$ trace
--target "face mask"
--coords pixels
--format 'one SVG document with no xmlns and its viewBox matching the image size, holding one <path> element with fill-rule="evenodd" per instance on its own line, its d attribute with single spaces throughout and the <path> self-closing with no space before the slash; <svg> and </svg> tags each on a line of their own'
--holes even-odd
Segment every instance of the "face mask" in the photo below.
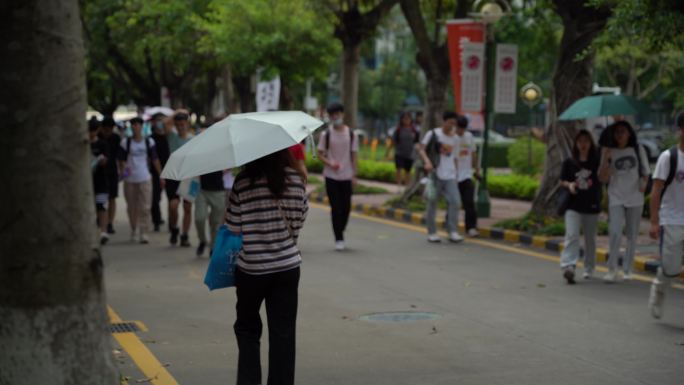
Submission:
<svg viewBox="0 0 684 385">
<path fill-rule="evenodd" d="M 160 121 L 157 121 L 155 125 L 156 129 L 161 130 L 165 129 L 164 128 L 164 123 Z"/>
<path fill-rule="evenodd" d="M 337 126 L 343 125 L 344 121 L 343 122 L 343 118 L 339 117 L 339 118 L 333 120 L 332 123 Z"/>
</svg>

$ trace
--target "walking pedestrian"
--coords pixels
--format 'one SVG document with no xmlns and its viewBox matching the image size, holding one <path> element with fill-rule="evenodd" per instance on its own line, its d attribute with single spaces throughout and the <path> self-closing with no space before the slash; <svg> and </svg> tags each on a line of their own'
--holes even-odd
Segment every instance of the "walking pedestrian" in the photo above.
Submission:
<svg viewBox="0 0 684 385">
<path fill-rule="evenodd" d="M 207 219 L 209 220 L 210 228 L 210 240 L 213 247 L 215 237 L 224 215 L 225 211 L 225 196 L 223 171 L 218 171 L 200 176 L 200 189 L 195 200 L 195 226 L 198 234 L 199 244 L 195 253 L 199 257 L 203 255 L 207 243 L 206 228 Z"/>
<path fill-rule="evenodd" d="M 333 103 L 327 109 L 330 121 L 328 128 L 321 135 L 318 147 L 319 157 L 324 164 L 323 174 L 325 178 L 326 191 L 330 203 L 332 224 L 335 240 L 335 251 L 342 251 L 346 249 L 344 234 L 351 211 L 351 200 L 353 187 L 356 183 L 356 179 L 358 144 L 358 138 L 351 128 L 343 123 L 344 109 L 343 104 Z"/>
<path fill-rule="evenodd" d="M 580 229 L 584 234 L 584 266 L 583 279 L 592 278 L 595 266 L 596 244 L 598 216 L 601 210 L 601 186 L 598 178 L 599 156 L 591 133 L 584 129 L 579 131 L 575 137 L 572 150 L 572 157 L 565 160 L 562 165 L 561 178 L 561 186 L 569 191 L 570 195 L 567 209 L 564 215 L 565 219 L 565 237 L 564 248 L 561 254 L 560 266 L 564 277 L 569 284 L 574 284 L 576 265 L 580 255 Z"/>
<path fill-rule="evenodd" d="M 477 228 L 477 214 L 475 206 L 475 185 L 473 181 L 473 177 L 480 179 L 480 174 L 479 163 L 476 145 L 472 133 L 467 130 L 469 122 L 466 116 L 460 116 L 457 118 L 456 133 L 459 138 L 458 157 L 458 187 L 463 208 L 465 212 L 465 226 L 466 234 L 472 237 L 476 237 L 480 235 Z"/>
<path fill-rule="evenodd" d="M 650 210 L 651 221 L 650 236 L 654 239 L 660 238 L 661 263 L 650 289 L 649 306 L 652 316 L 657 319 L 663 317 L 663 307 L 666 289 L 671 285 L 673 279 L 681 274 L 684 255 L 684 112 L 677 117 L 677 123 L 680 135 L 678 144 L 665 151 L 660 155 L 655 168 Z"/>
<path fill-rule="evenodd" d="M 107 209 L 108 215 L 107 234 L 114 234 L 115 232 L 113 225 L 116 213 L 116 200 L 118 196 L 118 189 L 120 180 L 117 163 L 120 156 L 120 150 L 121 136 L 114 131 L 116 123 L 112 117 L 106 115 L 102 121 L 99 133 L 101 139 L 105 141 L 109 150 L 109 160 L 106 165 L 106 171 L 108 190 L 108 202 Z"/>
<path fill-rule="evenodd" d="M 166 132 L 170 153 L 174 152 L 191 139 L 192 135 L 189 131 L 189 127 L 188 120 L 189 116 L 185 110 L 178 110 L 174 116 L 174 126 L 166 125 Z M 166 191 L 168 202 L 169 228 L 171 233 L 170 242 L 173 245 L 177 245 L 179 233 L 178 222 L 179 217 L 178 210 L 181 199 L 178 193 L 180 182 L 173 180 L 166 180 Z M 180 245 L 183 247 L 191 247 L 188 235 L 192 220 L 192 202 L 183 199 L 182 205 L 183 207 L 182 232 L 180 235 Z"/>
<path fill-rule="evenodd" d="M 292 167 L 299 173 L 303 180 L 306 185 L 308 176 L 308 171 L 306 166 L 305 147 L 304 143 L 299 143 L 290 147 L 289 150 L 293 161 Z"/>
<path fill-rule="evenodd" d="M 239 352 L 238 358 L 237 385 L 261 384 L 260 343 L 262 324 L 260 313 L 261 304 L 265 301 L 269 338 L 269 368 L 267 385 L 294 385 L 295 365 L 296 324 L 301 257 L 297 244 L 299 233 L 306 217 L 308 208 L 305 187 L 300 175 L 290 165 L 291 159 L 287 148 L 247 164 L 244 169 L 237 177 L 230 195 L 230 204 L 227 210 L 226 221 L 230 231 L 243 236 L 243 249 L 237 261 L 235 276 L 237 302 L 236 307 L 237 319 L 234 326 Z"/>
<path fill-rule="evenodd" d="M 166 136 L 165 121 L 172 122 L 165 115 L 158 113 L 153 116 L 150 123 L 152 132 L 150 136 L 154 141 L 157 153 L 160 163 L 162 170 L 170 155 L 168 142 Z M 151 212 L 154 231 L 158 232 L 164 223 L 161 212 L 160 205 L 162 189 L 160 175 L 153 166 L 150 170 L 152 177 L 152 199 Z"/>
<path fill-rule="evenodd" d="M 457 122 L 458 115 L 450 110 L 443 113 L 443 121 L 442 126 L 428 131 L 416 148 L 422 159 L 424 167 L 429 179 L 430 188 L 434 189 L 434 194 L 428 194 L 426 220 L 428 232 L 428 241 L 434 243 L 442 242 L 437 233 L 436 222 L 437 202 L 441 195 L 447 200 L 447 214 L 446 221 L 450 241 L 455 243 L 462 242 L 463 238 L 458 232 L 458 217 L 460 201 L 460 195 L 457 182 L 458 178 L 457 153 L 460 144 L 454 128 Z"/>
<path fill-rule="evenodd" d="M 151 138 L 145 138 L 142 134 L 143 119 L 135 116 L 130 122 L 133 136 L 122 140 L 120 144 L 121 153 L 120 160 L 120 173 L 123 177 L 124 183 L 124 192 L 131 231 L 131 241 L 138 241 L 143 244 L 150 243 L 147 234 L 150 221 L 151 194 L 151 183 L 150 162 L 159 174 L 161 171 L 161 166 L 156 152 L 155 141 Z"/>
<path fill-rule="evenodd" d="M 107 243 L 109 239 L 107 231 L 108 220 L 107 205 L 109 198 L 108 194 L 109 190 L 107 172 L 107 165 L 110 160 L 109 150 L 106 142 L 98 137 L 100 129 L 100 122 L 96 120 L 91 120 L 88 122 L 89 128 L 89 136 L 91 152 L 91 166 L 96 212 L 96 218 L 98 227 L 100 231 L 100 244 L 103 245 Z"/>
<path fill-rule="evenodd" d="M 392 148 L 396 149 L 394 158 L 396 171 L 396 183 L 399 187 L 408 185 L 414 161 L 415 146 L 419 142 L 420 132 L 415 128 L 410 112 L 402 112 L 399 117 L 399 121 L 396 127 L 386 151 L 386 157 L 388 157 Z"/>
<path fill-rule="evenodd" d="M 600 180 L 604 183 L 608 183 L 609 223 L 609 254 L 608 263 L 609 271 L 604 277 L 605 282 L 612 283 L 620 279 L 617 267 L 620 251 L 620 245 L 624 226 L 627 240 L 627 245 L 622 265 L 623 279 L 630 280 L 635 252 L 636 244 L 644 201 L 644 195 L 650 171 L 645 151 L 638 143 L 635 133 L 631 125 L 625 121 L 617 121 L 607 128 L 607 143 L 603 143 L 599 173 Z"/>
</svg>

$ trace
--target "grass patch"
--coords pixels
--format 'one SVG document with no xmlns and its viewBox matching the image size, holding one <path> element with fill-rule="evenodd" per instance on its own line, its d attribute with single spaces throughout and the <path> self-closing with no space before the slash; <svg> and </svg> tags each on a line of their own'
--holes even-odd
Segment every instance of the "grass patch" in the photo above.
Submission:
<svg viewBox="0 0 684 385">
<path fill-rule="evenodd" d="M 493 226 L 505 229 L 518 231 L 535 235 L 550 236 L 564 236 L 565 232 L 565 227 L 564 220 L 560 218 L 553 218 L 545 217 L 529 213 L 521 217 L 503 220 Z M 599 221 L 598 226 L 598 235 L 608 235 L 608 223 L 604 221 Z"/>
<path fill-rule="evenodd" d="M 389 194 L 389 191 L 381 187 L 369 186 L 361 184 L 356 184 L 358 185 L 354 186 L 353 193 L 355 195 L 368 195 L 385 194 Z M 321 185 L 314 191 L 317 193 L 322 194 L 326 193 L 325 185 Z"/>
</svg>

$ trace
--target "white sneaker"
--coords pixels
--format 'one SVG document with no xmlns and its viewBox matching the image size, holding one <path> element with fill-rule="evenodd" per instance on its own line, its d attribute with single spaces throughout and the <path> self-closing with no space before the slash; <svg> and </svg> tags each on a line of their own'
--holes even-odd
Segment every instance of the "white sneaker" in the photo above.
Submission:
<svg viewBox="0 0 684 385">
<path fill-rule="evenodd" d="M 659 319 L 663 316 L 663 311 L 664 293 L 662 289 L 658 287 L 659 286 L 654 283 L 653 282 L 650 289 L 650 293 L 648 305 L 651 312 L 651 314 L 654 318 Z"/>
<path fill-rule="evenodd" d="M 142 234 L 141 232 L 140 239 L 140 243 L 143 244 L 148 244 L 149 242 L 149 240 L 146 234 Z"/>
<path fill-rule="evenodd" d="M 618 279 L 618 273 L 614 271 L 609 271 L 603 278 L 604 282 L 607 283 L 615 283 Z"/>
<path fill-rule="evenodd" d="M 585 270 L 583 274 L 583 279 L 589 279 L 593 278 L 593 271 L 589 271 Z"/>
<path fill-rule="evenodd" d="M 452 232 L 449 237 L 449 241 L 455 243 L 459 243 L 463 241 L 464 239 L 461 235 L 456 232 Z"/>
<path fill-rule="evenodd" d="M 477 237 L 481 234 L 479 232 L 476 228 L 472 228 L 468 230 L 467 234 L 471 237 Z"/>
<path fill-rule="evenodd" d="M 632 277 L 632 274 L 629 272 L 624 272 L 623 275 L 623 280 L 627 281 L 631 281 Z"/>
<path fill-rule="evenodd" d="M 436 234 L 429 234 L 427 240 L 431 243 L 439 243 L 441 242 L 441 238 Z"/>
<path fill-rule="evenodd" d="M 336 241 L 335 244 L 335 250 L 338 251 L 342 251 L 346 249 L 345 242 L 343 241 Z"/>
<path fill-rule="evenodd" d="M 102 232 L 100 236 L 100 245 L 105 245 L 109 240 L 109 236 L 106 232 Z"/>
<path fill-rule="evenodd" d="M 131 232 L 130 241 L 132 242 L 136 242 L 137 240 L 137 229 L 132 229 Z"/>
</svg>

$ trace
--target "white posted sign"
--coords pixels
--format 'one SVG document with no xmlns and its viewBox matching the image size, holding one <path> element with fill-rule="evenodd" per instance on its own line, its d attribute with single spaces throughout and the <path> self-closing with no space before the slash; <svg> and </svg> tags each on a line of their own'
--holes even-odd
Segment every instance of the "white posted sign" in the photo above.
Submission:
<svg viewBox="0 0 684 385">
<path fill-rule="evenodd" d="M 463 41 L 461 44 L 462 49 L 461 56 L 462 67 L 461 72 L 461 107 L 464 112 L 480 112 L 483 108 L 483 90 L 484 70 L 485 66 L 484 59 L 484 44 L 467 42 Z"/>
<path fill-rule="evenodd" d="M 497 44 L 496 51 L 495 89 L 494 98 L 494 112 L 499 113 L 516 113 L 517 88 L 518 49 L 517 45 L 505 44 Z"/>
<path fill-rule="evenodd" d="M 274 111 L 279 109 L 279 100 L 281 83 L 279 76 L 277 76 L 269 81 L 260 81 L 257 83 L 256 102 L 257 112 Z"/>
</svg>

